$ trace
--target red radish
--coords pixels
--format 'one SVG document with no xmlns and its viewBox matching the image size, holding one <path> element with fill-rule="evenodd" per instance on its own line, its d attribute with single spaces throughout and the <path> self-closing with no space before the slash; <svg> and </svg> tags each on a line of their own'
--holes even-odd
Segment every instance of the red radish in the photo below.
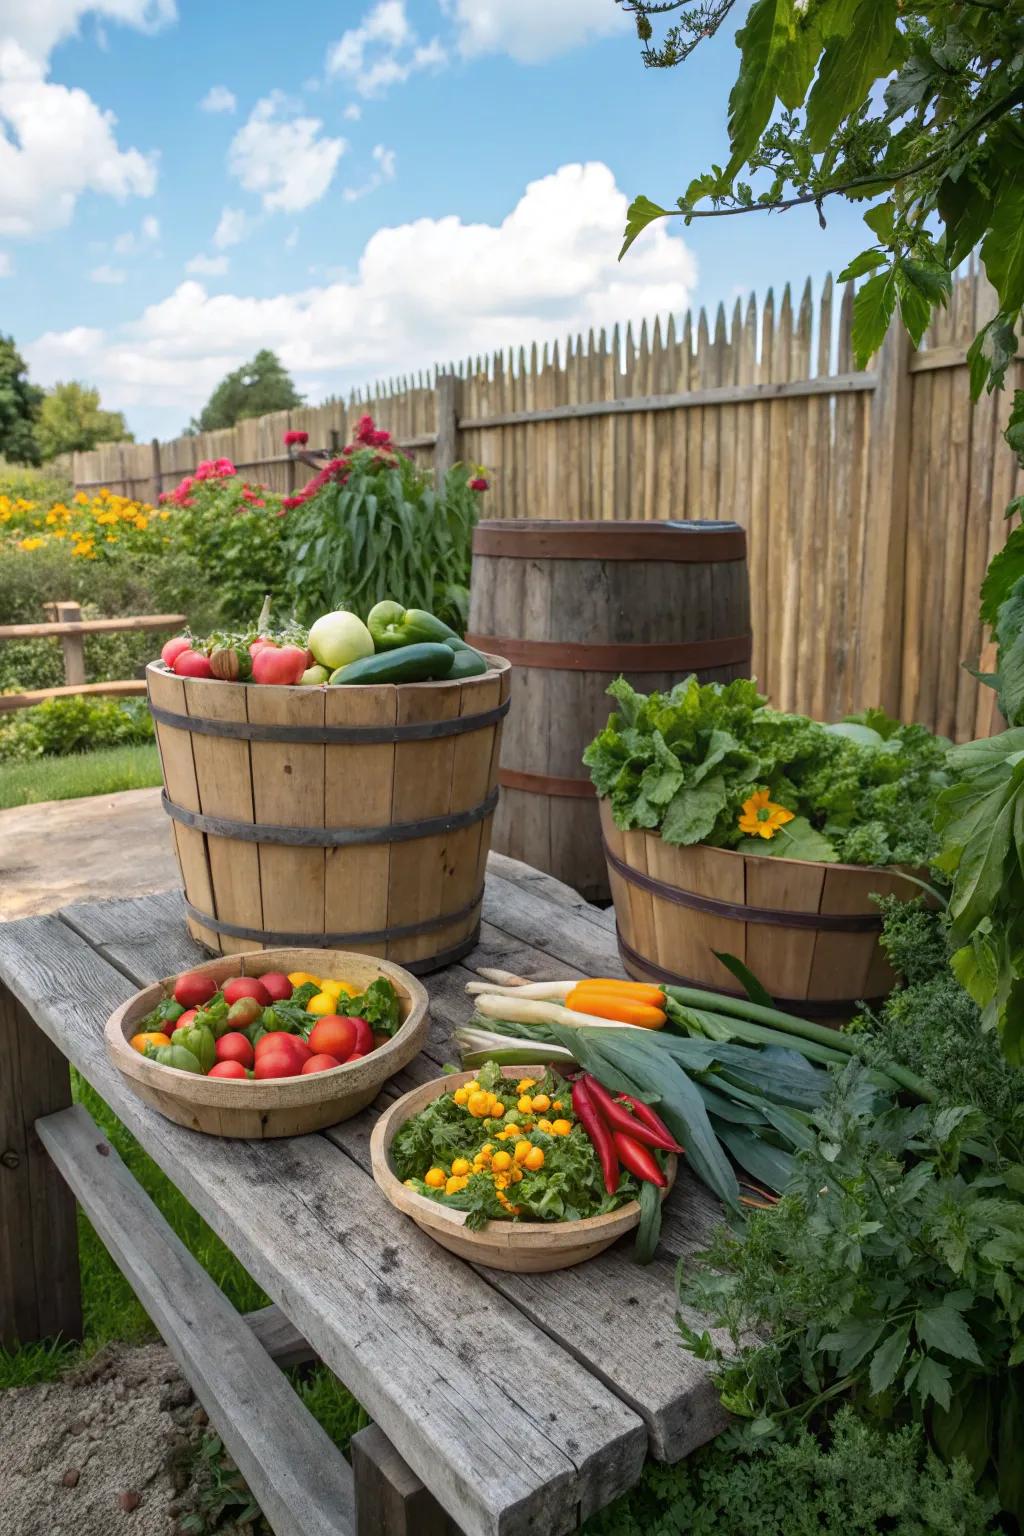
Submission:
<svg viewBox="0 0 1024 1536">
<path fill-rule="evenodd" d="M 325 1015 L 317 1021 L 309 1035 L 309 1041 L 312 1051 L 317 1054 L 325 1053 L 335 1057 L 341 1063 L 347 1061 L 360 1044 L 354 1020 L 346 1016 L 332 1015 Z"/>
<path fill-rule="evenodd" d="M 188 648 L 180 653 L 174 659 L 173 670 L 176 675 L 200 679 L 213 678 L 213 671 L 209 658 Z"/>
<path fill-rule="evenodd" d="M 222 988 L 225 1001 L 231 1006 L 243 998 L 254 998 L 262 1009 L 271 1004 L 271 997 L 260 980 L 254 977 L 236 977 L 227 981 Z"/>
<path fill-rule="evenodd" d="M 279 972 L 269 972 L 258 978 L 274 1002 L 286 1000 L 292 995 L 293 987 L 286 974 Z"/>
<path fill-rule="evenodd" d="M 166 642 L 161 651 L 161 658 L 166 666 L 173 668 L 176 657 L 183 652 L 192 649 L 192 641 L 180 635 Z"/>
<path fill-rule="evenodd" d="M 255 1056 L 252 1045 L 245 1035 L 235 1030 L 220 1037 L 216 1042 L 215 1049 L 217 1061 L 238 1063 L 244 1068 L 252 1068 Z"/>
<path fill-rule="evenodd" d="M 301 1075 L 310 1074 L 330 1070 L 343 1064 L 333 1056 L 325 1053 L 310 1056 L 301 1069 Z"/>
<path fill-rule="evenodd" d="M 307 666 L 305 649 L 290 645 L 279 648 L 262 647 L 253 658 L 253 682 L 257 684 L 282 685 L 297 685 Z"/>
<path fill-rule="evenodd" d="M 242 997 L 229 1008 L 227 1018 L 233 1029 L 243 1030 L 249 1027 L 259 1019 L 263 1011 L 259 1002 L 255 997 Z"/>
<path fill-rule="evenodd" d="M 257 1057 L 254 1071 L 255 1079 L 260 1080 L 292 1077 L 301 1074 L 302 1066 L 294 1055 L 285 1052 L 267 1053 Z"/>
<path fill-rule="evenodd" d="M 212 977 L 198 973 L 185 973 L 177 978 L 174 988 L 174 1000 L 187 1009 L 192 1009 L 208 1002 L 218 990 L 216 981 Z"/>
<path fill-rule="evenodd" d="M 217 1062 L 209 1071 L 208 1076 L 220 1079 L 247 1080 L 247 1073 L 243 1064 L 233 1059 L 226 1059 Z"/>
<path fill-rule="evenodd" d="M 259 637 L 249 645 L 250 656 L 254 658 L 261 649 L 268 648 L 277 648 L 279 642 L 265 637 Z"/>
</svg>

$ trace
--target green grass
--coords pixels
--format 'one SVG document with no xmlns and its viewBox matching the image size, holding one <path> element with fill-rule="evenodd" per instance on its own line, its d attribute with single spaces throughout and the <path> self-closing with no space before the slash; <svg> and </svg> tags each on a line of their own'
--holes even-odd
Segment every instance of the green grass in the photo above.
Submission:
<svg viewBox="0 0 1024 1536">
<path fill-rule="evenodd" d="M 31 803 L 78 798 L 158 785 L 162 782 L 158 753 L 155 744 L 116 747 L 63 757 L 46 757 L 0 764 L 0 810 Z"/>
</svg>

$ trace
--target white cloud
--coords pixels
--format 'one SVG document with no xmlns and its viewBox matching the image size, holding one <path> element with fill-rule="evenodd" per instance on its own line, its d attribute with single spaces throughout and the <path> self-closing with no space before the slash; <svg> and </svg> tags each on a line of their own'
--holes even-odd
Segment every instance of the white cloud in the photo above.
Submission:
<svg viewBox="0 0 1024 1536">
<path fill-rule="evenodd" d="M 0 278 L 7 277 L 13 274 L 13 263 L 9 254 L 5 252 L 0 252 Z"/>
<path fill-rule="evenodd" d="M 381 185 L 394 179 L 396 174 L 396 154 L 394 150 L 379 144 L 372 149 L 372 159 L 376 168 L 363 186 L 346 188 L 343 193 L 344 200 L 348 202 L 356 201 L 376 189 Z"/>
<path fill-rule="evenodd" d="M 115 268 L 108 264 L 102 264 L 92 269 L 89 275 L 91 281 L 98 284 L 109 285 L 119 285 L 126 281 L 127 273 L 122 269 Z"/>
<path fill-rule="evenodd" d="M 117 255 L 126 256 L 135 255 L 159 242 L 161 232 L 159 221 L 154 215 L 148 215 L 143 218 L 138 231 L 126 231 L 116 237 L 113 243 L 113 250 Z"/>
<path fill-rule="evenodd" d="M 102 333 L 82 328 L 45 334 L 24 349 L 35 377 L 45 384 L 69 375 L 87 354 L 90 375 L 113 408 L 168 409 L 168 428 L 198 408 L 220 378 L 262 346 L 276 350 L 303 388 L 339 389 L 376 374 L 413 369 L 492 349 L 551 339 L 624 320 L 681 311 L 689 304 L 696 276 L 695 260 L 681 238 L 659 221 L 621 267 L 616 260 L 628 202 L 607 165 L 567 165 L 530 185 L 501 224 L 465 223 L 454 215 L 378 230 L 366 244 L 356 269 L 318 286 L 265 298 L 228 293 L 210 294 L 197 282 L 187 280 L 129 324 Z"/>
<path fill-rule="evenodd" d="M 237 107 L 237 98 L 231 90 L 222 85 L 213 85 L 199 103 L 200 110 L 210 113 L 233 113 Z"/>
<path fill-rule="evenodd" d="M 102 21 L 118 22 L 146 32 L 153 32 L 177 19 L 176 0 L 4 0 L 0 8 L 4 41 L 13 41 L 39 62 L 46 61 L 57 43 L 78 33 L 80 20 L 91 14 L 98 27 Z"/>
<path fill-rule="evenodd" d="M 204 253 L 200 253 L 187 261 L 185 269 L 188 274 L 216 276 L 223 275 L 229 270 L 229 258 L 225 255 L 212 256 Z"/>
<path fill-rule="evenodd" d="M 529 64 L 541 62 L 606 35 L 631 31 L 630 19 L 622 9 L 603 0 L 521 0 L 442 0 L 442 7 L 455 23 L 458 51 L 467 57 L 496 52 L 506 53 L 519 62 Z"/>
<path fill-rule="evenodd" d="M 249 219 L 244 211 L 226 206 L 222 211 L 213 236 L 213 243 L 218 249 L 222 250 L 239 243 L 246 237 L 250 229 Z"/>
<path fill-rule="evenodd" d="M 66 225 L 72 217 L 78 196 L 90 190 L 122 200 L 131 195 L 150 196 L 156 185 L 156 159 L 133 148 L 121 151 L 114 136 L 115 115 L 99 108 L 84 91 L 48 81 L 45 66 L 13 41 L 0 39 L 0 235 L 28 237 Z"/>
<path fill-rule="evenodd" d="M 265 208 L 271 210 L 299 211 L 318 201 L 328 189 L 339 159 L 347 147 L 344 139 L 319 136 L 324 124 L 320 119 L 301 116 L 286 119 L 279 115 L 285 107 L 285 101 L 280 92 L 274 92 L 258 102 L 248 120 L 235 136 L 229 149 L 228 167 L 246 190 L 260 194 Z"/>
<path fill-rule="evenodd" d="M 298 243 L 299 237 L 299 229 L 295 226 L 286 237 L 284 243 L 285 249 L 290 250 L 294 249 Z"/>
<path fill-rule="evenodd" d="M 370 97 L 383 92 L 388 86 L 404 82 L 414 72 L 443 64 L 446 60 L 446 52 L 437 37 L 421 45 L 408 20 L 404 0 L 379 0 L 357 26 L 348 30 L 327 51 L 327 71 L 329 75 L 346 78 L 361 96 Z"/>
<path fill-rule="evenodd" d="M 359 121 L 362 116 L 362 109 L 358 104 L 353 102 L 348 104 L 343 111 L 343 117 L 349 121 Z"/>
</svg>

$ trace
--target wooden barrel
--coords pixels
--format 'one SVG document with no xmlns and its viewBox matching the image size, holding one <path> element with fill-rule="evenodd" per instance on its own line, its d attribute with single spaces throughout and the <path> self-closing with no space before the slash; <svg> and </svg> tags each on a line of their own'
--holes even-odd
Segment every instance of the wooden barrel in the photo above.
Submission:
<svg viewBox="0 0 1024 1536">
<path fill-rule="evenodd" d="M 516 699 L 505 732 L 499 778 L 503 792 L 493 831 L 493 848 L 553 874 L 593 901 L 608 898 L 608 887 L 595 795 L 581 758 L 585 747 L 604 726 L 612 707 L 606 689 L 622 673 L 641 691 L 665 690 L 690 672 L 709 682 L 749 675 L 751 644 L 745 531 L 732 522 L 554 521 L 536 520 L 483 521 L 474 532 L 469 639 L 480 648 L 505 656 L 516 668 Z"/>
<path fill-rule="evenodd" d="M 614 904 L 620 955 L 627 972 L 638 980 L 705 988 L 739 997 L 744 993 L 714 952 L 736 955 L 755 975 L 781 1008 L 809 1018 L 841 1019 L 853 1013 L 862 1000 L 877 1005 L 890 993 L 896 979 L 879 942 L 882 920 L 872 895 L 917 896 L 919 889 L 898 866 L 878 867 L 755 856 L 709 846 L 674 847 L 652 832 L 618 830 L 606 800 L 601 802 L 601 819 Z"/>
<path fill-rule="evenodd" d="M 502 722 L 509 707 L 510 665 L 491 656 L 491 670 L 480 677 L 454 682 L 340 688 L 273 687 L 177 678 L 158 662 L 147 667 L 147 682 L 164 776 L 164 807 L 170 818 L 184 889 L 189 932 L 210 951 L 224 953 L 282 946 L 346 949 L 386 958 L 418 973 L 454 962 L 476 942 L 497 783 Z"/>
</svg>

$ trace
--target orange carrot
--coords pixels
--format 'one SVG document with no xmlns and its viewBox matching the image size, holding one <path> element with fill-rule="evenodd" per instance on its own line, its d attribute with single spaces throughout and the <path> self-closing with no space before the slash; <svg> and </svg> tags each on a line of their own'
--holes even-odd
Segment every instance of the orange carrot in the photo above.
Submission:
<svg viewBox="0 0 1024 1536">
<path fill-rule="evenodd" d="M 655 1007 L 664 1007 L 665 993 L 660 987 L 653 984 L 605 978 L 588 978 L 577 983 L 577 990 L 598 991 L 604 993 L 619 993 L 636 1001 L 646 1003 Z"/>
<path fill-rule="evenodd" d="M 639 1002 L 620 993 L 598 991 L 577 987 L 566 998 L 566 1007 L 581 1013 L 621 1023 L 659 1030 L 665 1025 L 666 1016 L 663 1010 L 643 1002 Z"/>
</svg>

